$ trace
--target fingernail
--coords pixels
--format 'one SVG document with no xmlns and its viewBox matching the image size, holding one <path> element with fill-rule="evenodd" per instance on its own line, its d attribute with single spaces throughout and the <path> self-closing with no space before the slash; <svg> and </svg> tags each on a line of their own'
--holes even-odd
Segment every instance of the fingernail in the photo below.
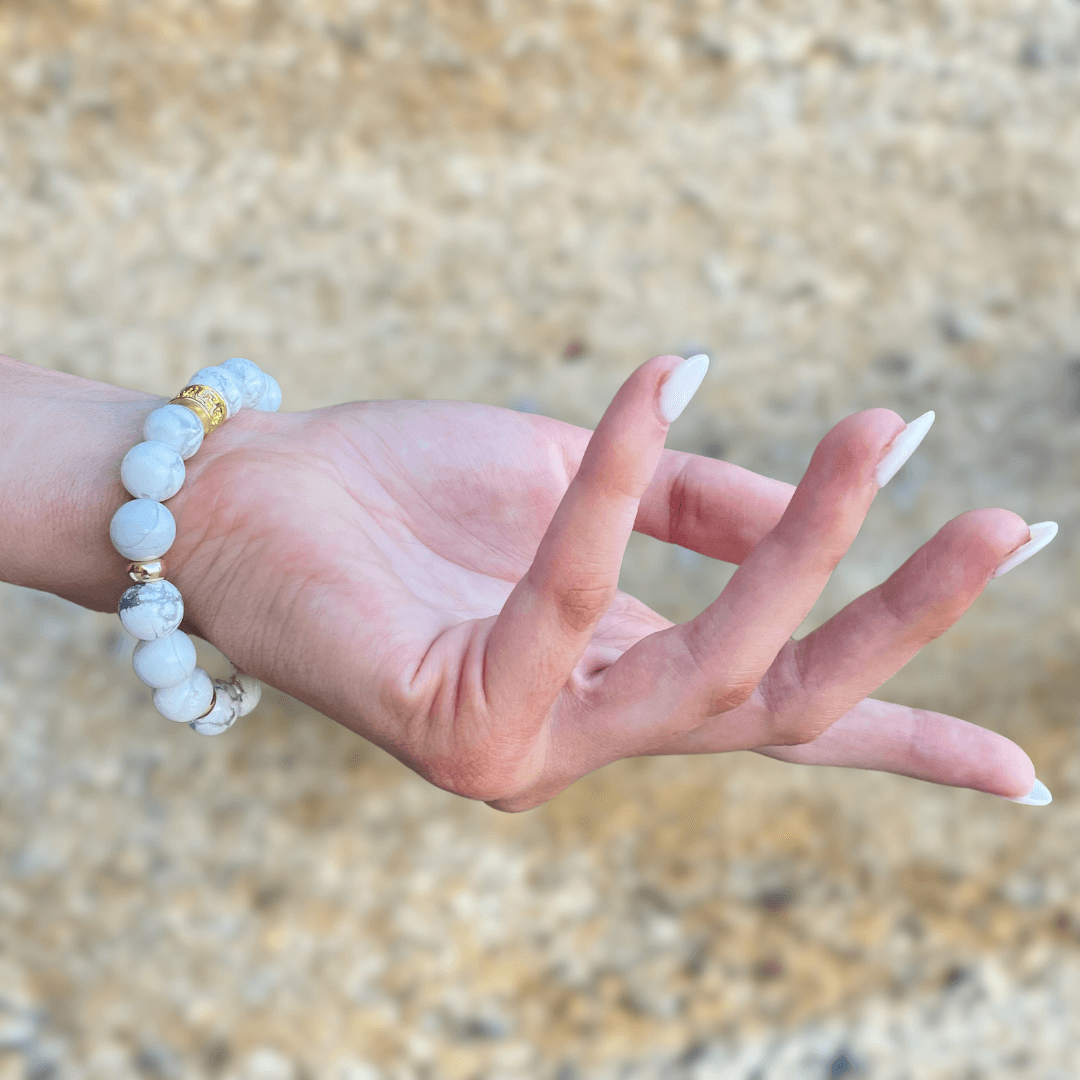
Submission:
<svg viewBox="0 0 1080 1080">
<path fill-rule="evenodd" d="M 899 470 L 923 440 L 935 420 L 935 411 L 928 411 L 907 425 L 894 440 L 875 470 L 875 480 L 879 488 L 883 487 Z"/>
<path fill-rule="evenodd" d="M 699 354 L 685 360 L 670 372 L 661 388 L 659 406 L 662 417 L 669 424 L 679 417 L 699 387 L 708 369 L 710 359 L 704 354 Z"/>
<path fill-rule="evenodd" d="M 1046 786 L 1036 778 L 1033 788 L 1026 796 L 1018 797 L 1003 797 L 1010 801 L 1026 805 L 1046 805 L 1052 802 L 1052 795 Z"/>
<path fill-rule="evenodd" d="M 1046 546 L 1053 540 L 1058 531 L 1058 523 L 1051 521 L 1046 521 L 1029 526 L 1030 539 L 1005 559 L 994 572 L 993 577 L 999 577 L 1026 560 Z"/>
</svg>

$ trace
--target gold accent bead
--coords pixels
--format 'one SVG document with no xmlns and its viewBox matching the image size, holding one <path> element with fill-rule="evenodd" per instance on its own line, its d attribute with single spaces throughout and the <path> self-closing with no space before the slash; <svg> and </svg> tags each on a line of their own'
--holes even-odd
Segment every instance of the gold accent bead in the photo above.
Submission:
<svg viewBox="0 0 1080 1080">
<path fill-rule="evenodd" d="M 223 398 L 210 387 L 198 384 L 189 384 L 169 403 L 185 406 L 198 416 L 203 427 L 204 436 L 208 435 L 225 421 L 227 414 L 227 405 Z"/>
<path fill-rule="evenodd" d="M 164 579 L 166 572 L 164 560 L 158 559 L 141 562 L 131 562 L 128 567 L 128 573 L 133 582 L 142 583 Z"/>
<path fill-rule="evenodd" d="M 210 714 L 217 704 L 217 688 L 215 687 L 212 697 L 211 703 L 208 709 L 195 720 L 202 719 Z"/>
</svg>

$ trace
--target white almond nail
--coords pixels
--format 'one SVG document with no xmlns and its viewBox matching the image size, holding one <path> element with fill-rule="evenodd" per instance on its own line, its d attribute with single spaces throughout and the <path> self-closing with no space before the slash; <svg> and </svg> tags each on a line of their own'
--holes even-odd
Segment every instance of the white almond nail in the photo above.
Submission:
<svg viewBox="0 0 1080 1080">
<path fill-rule="evenodd" d="M 928 411 L 905 427 L 894 440 L 875 470 L 875 480 L 879 488 L 883 487 L 899 470 L 923 440 L 935 420 L 935 411 Z"/>
<path fill-rule="evenodd" d="M 1033 788 L 1026 796 L 1010 798 L 1006 797 L 1008 801 L 1013 801 L 1020 804 L 1029 805 L 1046 805 L 1052 802 L 1052 795 L 1045 785 L 1036 778 Z"/>
<path fill-rule="evenodd" d="M 699 354 L 685 360 L 670 372 L 661 388 L 659 405 L 662 418 L 669 424 L 678 418 L 696 392 L 704 378 L 709 366 L 709 357 L 704 354 Z"/>
<path fill-rule="evenodd" d="M 994 572 L 993 577 L 999 577 L 1034 555 L 1052 541 L 1058 532 L 1058 526 L 1056 522 L 1048 521 L 1029 525 L 1030 539 L 1004 560 Z"/>
</svg>

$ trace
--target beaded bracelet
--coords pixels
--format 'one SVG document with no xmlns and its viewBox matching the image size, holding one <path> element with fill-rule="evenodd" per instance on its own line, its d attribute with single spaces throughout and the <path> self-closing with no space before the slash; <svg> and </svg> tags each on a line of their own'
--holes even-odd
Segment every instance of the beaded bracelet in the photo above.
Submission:
<svg viewBox="0 0 1080 1080">
<path fill-rule="evenodd" d="M 184 460 L 194 455 L 204 438 L 243 407 L 275 412 L 281 405 L 281 392 L 276 380 L 247 359 L 233 358 L 218 366 L 199 369 L 176 398 L 149 414 L 143 428 L 144 440 L 127 452 L 119 468 L 123 486 L 134 498 L 120 507 L 111 519 L 110 536 L 115 549 L 131 561 L 127 571 L 135 583 L 121 595 L 118 612 L 124 628 L 139 640 L 132 656 L 137 677 L 154 689 L 154 705 L 167 720 L 186 723 L 200 735 L 220 734 L 255 707 L 261 696 L 261 683 L 236 669 L 229 680 L 212 679 L 196 662 L 196 650 L 190 638 L 178 628 L 185 614 L 181 594 L 165 577 L 166 570 L 162 558 L 175 540 L 175 519 L 163 503 L 177 493 L 185 480 Z"/>
</svg>

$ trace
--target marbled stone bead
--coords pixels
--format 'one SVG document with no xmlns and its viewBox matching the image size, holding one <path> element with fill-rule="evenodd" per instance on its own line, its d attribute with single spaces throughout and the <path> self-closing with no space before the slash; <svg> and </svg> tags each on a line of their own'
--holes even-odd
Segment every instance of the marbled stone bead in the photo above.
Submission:
<svg viewBox="0 0 1080 1080">
<path fill-rule="evenodd" d="M 137 676 L 147 685 L 157 689 L 174 687 L 188 679 L 196 668 L 196 655 L 195 648 L 189 637 L 181 631 L 175 630 L 168 634 L 153 640 L 138 642 L 133 653 L 133 666 Z"/>
<path fill-rule="evenodd" d="M 151 412 L 145 422 L 143 432 L 145 440 L 162 442 L 174 450 L 185 460 L 191 457 L 201 446 L 204 434 L 201 422 L 192 410 L 184 406 L 170 403 Z"/>
<path fill-rule="evenodd" d="M 128 492 L 136 498 L 145 498 L 162 502 L 172 497 L 181 487 L 185 478 L 185 466 L 180 454 L 162 442 L 156 441 L 144 441 L 133 446 L 125 455 L 121 464 L 121 480 Z"/>
<path fill-rule="evenodd" d="M 201 369 L 193 374 L 188 381 L 187 385 L 197 384 L 207 386 L 216 391 L 226 403 L 226 418 L 230 418 L 243 406 L 244 390 L 241 380 L 230 371 L 220 366 L 214 366 Z"/>
<path fill-rule="evenodd" d="M 266 387 L 262 397 L 254 407 L 257 411 L 277 411 L 280 407 L 282 398 L 280 386 L 272 376 L 264 373 L 266 381 Z"/>
<path fill-rule="evenodd" d="M 122 505 L 113 516 L 110 523 L 110 535 L 113 545 L 120 554 L 132 561 L 140 562 L 159 558 L 168 551 L 175 539 L 176 525 L 171 512 L 159 502 L 148 498 L 137 498 Z"/>
<path fill-rule="evenodd" d="M 227 691 L 226 684 L 219 680 L 212 680 L 216 693 L 216 697 L 213 709 L 204 717 L 190 722 L 189 726 L 198 733 L 204 735 L 212 735 L 219 734 L 231 727 L 239 715 L 236 702 Z"/>
<path fill-rule="evenodd" d="M 155 706 L 161 715 L 173 722 L 191 723 L 207 712 L 213 700 L 214 687 L 210 677 L 203 668 L 197 667 L 189 678 L 176 686 L 155 690 L 153 697 Z"/>
<path fill-rule="evenodd" d="M 237 706 L 239 716 L 245 716 L 255 709 L 261 698 L 262 690 L 262 684 L 252 676 L 238 671 L 234 668 L 233 675 L 228 680 L 224 680 L 223 684 L 227 689 Z"/>
<path fill-rule="evenodd" d="M 159 580 L 130 586 L 122 595 L 119 602 L 119 617 L 126 630 L 139 640 L 153 640 L 175 631 L 183 619 L 184 607 L 180 592 L 169 581 Z"/>
<path fill-rule="evenodd" d="M 242 382 L 244 390 L 243 407 L 254 407 L 262 397 L 266 387 L 266 376 L 254 362 L 244 358 L 235 357 L 227 360 L 220 366 L 233 374 Z"/>
<path fill-rule="evenodd" d="M 259 703 L 263 688 L 261 682 L 249 674 L 239 673 L 232 679 L 239 689 L 238 715 L 242 717 L 248 715 Z"/>
</svg>

